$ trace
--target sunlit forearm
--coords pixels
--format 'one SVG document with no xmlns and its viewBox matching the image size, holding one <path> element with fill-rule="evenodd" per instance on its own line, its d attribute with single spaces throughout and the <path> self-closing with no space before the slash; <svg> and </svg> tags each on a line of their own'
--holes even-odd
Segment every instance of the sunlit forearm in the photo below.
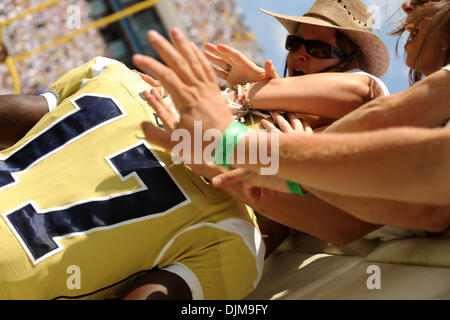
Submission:
<svg viewBox="0 0 450 320">
<path fill-rule="evenodd" d="M 249 97 L 253 108 L 289 111 L 317 115 L 334 119 L 338 119 L 366 102 L 375 97 L 370 97 L 370 86 L 368 77 L 353 74 L 331 73 L 325 74 L 313 74 L 299 77 L 279 78 L 255 84 L 250 90 Z"/>
<path fill-rule="evenodd" d="M 280 135 L 278 152 L 279 158 L 279 169 L 276 176 L 329 192 L 362 197 L 384 198 L 394 200 L 441 204 L 447 204 L 450 200 L 450 189 L 446 186 L 446 182 L 450 181 L 450 170 L 446 169 L 450 161 L 450 129 L 438 129 L 434 130 L 407 128 L 398 128 L 369 133 L 347 134 L 319 134 L 314 136 L 294 134 Z M 236 166 L 245 167 L 257 172 L 262 168 L 268 166 L 245 164 L 241 163 Z M 255 152 L 248 142 L 246 146 L 247 153 Z M 245 143 L 248 139 L 241 139 L 240 144 Z"/>
</svg>

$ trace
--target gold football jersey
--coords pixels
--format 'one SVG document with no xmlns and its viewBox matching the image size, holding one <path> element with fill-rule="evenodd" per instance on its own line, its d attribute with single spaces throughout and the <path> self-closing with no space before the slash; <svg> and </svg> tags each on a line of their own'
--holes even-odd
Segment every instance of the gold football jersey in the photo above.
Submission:
<svg viewBox="0 0 450 320">
<path fill-rule="evenodd" d="M 54 101 L 56 108 L 47 114 L 16 144 L 0 153 L 0 299 L 31 299 L 76 298 L 99 299 L 120 297 L 130 282 L 143 273 L 154 268 L 164 269 L 180 275 L 189 286 L 195 299 L 241 299 L 253 290 L 261 277 L 264 248 L 254 215 L 251 209 L 214 188 L 184 165 L 173 164 L 169 153 L 145 141 L 139 124 L 146 119 L 157 123 L 157 116 L 142 97 L 142 92 L 149 89 L 149 85 L 123 64 L 106 58 L 98 57 L 86 64 L 69 72 L 55 83 L 46 93 L 48 101 Z"/>
</svg>

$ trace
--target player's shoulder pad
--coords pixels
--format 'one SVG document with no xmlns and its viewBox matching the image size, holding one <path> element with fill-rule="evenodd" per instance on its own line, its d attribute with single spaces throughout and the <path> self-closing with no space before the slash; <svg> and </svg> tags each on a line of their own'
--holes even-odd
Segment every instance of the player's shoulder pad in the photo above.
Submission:
<svg viewBox="0 0 450 320">
<path fill-rule="evenodd" d="M 95 77 L 99 75 L 106 70 L 111 64 L 122 63 L 118 61 L 110 58 L 99 56 L 98 56 L 91 60 L 92 66 L 92 77 Z"/>
</svg>

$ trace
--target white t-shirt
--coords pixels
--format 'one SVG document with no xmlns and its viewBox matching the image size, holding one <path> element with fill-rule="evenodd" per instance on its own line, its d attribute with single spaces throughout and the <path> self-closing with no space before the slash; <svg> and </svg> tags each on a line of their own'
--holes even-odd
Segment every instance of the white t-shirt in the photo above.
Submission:
<svg viewBox="0 0 450 320">
<path fill-rule="evenodd" d="M 386 96 L 390 95 L 390 93 L 387 87 L 384 83 L 383 81 L 382 81 L 378 78 L 368 73 L 363 71 L 360 69 L 354 69 L 344 72 L 346 73 L 359 74 L 368 76 L 372 79 L 376 81 L 382 90 L 383 94 Z"/>
</svg>

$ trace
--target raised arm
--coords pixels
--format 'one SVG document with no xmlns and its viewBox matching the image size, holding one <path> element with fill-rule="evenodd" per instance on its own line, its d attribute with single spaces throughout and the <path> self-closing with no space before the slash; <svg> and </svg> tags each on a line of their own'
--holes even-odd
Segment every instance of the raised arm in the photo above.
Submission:
<svg viewBox="0 0 450 320">
<path fill-rule="evenodd" d="M 359 74 L 341 73 L 320 73 L 302 76 L 272 79 L 254 84 L 249 91 L 249 97 L 253 108 L 287 111 L 310 114 L 326 117 L 332 119 L 338 119 L 371 100 L 384 94 L 378 84 L 372 79 L 367 76 Z"/>
<path fill-rule="evenodd" d="M 450 190 L 447 185 L 450 178 L 449 164 L 450 160 L 450 129 L 446 128 L 439 129 L 395 128 L 375 132 L 346 134 L 318 134 L 313 136 L 293 134 L 279 136 L 279 156 L 280 156 L 278 177 L 298 182 L 304 185 L 333 193 L 362 197 L 376 198 L 441 205 L 450 205 Z M 247 168 L 258 173 L 262 165 L 236 164 L 236 166 Z M 239 142 L 248 149 L 248 136 Z"/>
<path fill-rule="evenodd" d="M 329 73 L 311 74 L 299 77 L 280 78 L 276 77 L 267 77 L 267 65 L 265 70 L 257 66 L 240 52 L 225 45 L 217 45 L 207 44 L 205 55 L 216 67 L 215 71 L 218 76 L 227 81 L 232 85 L 252 82 L 251 89 L 248 95 L 253 108 L 296 112 L 316 115 L 332 119 L 338 119 L 365 103 L 373 99 L 384 95 L 380 85 L 367 75 L 347 73 Z"/>
<path fill-rule="evenodd" d="M 325 132 L 351 132 L 375 130 L 397 126 L 412 126 L 433 128 L 441 126 L 446 120 L 450 119 L 450 107 L 449 103 L 450 99 L 450 72 L 446 70 L 439 70 L 406 90 L 388 97 L 382 97 L 369 102 L 360 108 L 352 112 L 345 117 L 336 121 L 325 130 Z"/>
</svg>

